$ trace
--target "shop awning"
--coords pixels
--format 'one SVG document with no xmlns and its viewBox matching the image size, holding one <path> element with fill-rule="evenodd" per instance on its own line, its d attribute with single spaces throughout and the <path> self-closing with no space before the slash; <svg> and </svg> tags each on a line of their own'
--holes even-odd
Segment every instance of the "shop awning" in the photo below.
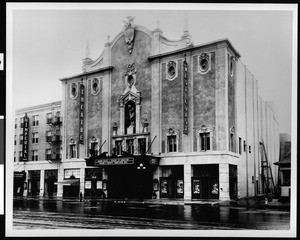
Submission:
<svg viewBox="0 0 300 240">
<path fill-rule="evenodd" d="M 69 180 L 64 180 L 59 182 L 55 182 L 54 184 L 59 185 L 59 184 L 61 185 L 70 186 L 74 186 L 79 185 L 79 179 L 67 179 Z"/>
</svg>

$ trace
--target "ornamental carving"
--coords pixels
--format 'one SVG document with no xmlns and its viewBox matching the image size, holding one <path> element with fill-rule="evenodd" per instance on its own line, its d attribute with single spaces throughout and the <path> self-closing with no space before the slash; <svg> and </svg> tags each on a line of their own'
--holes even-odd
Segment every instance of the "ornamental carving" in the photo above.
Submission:
<svg viewBox="0 0 300 240">
<path fill-rule="evenodd" d="M 129 16 L 125 18 L 127 18 L 127 21 L 122 21 L 125 23 L 123 33 L 128 50 L 130 54 L 131 54 L 133 46 L 134 34 L 134 26 L 135 28 L 133 21 L 134 21 L 134 17 Z"/>
<path fill-rule="evenodd" d="M 127 70 L 125 76 L 125 81 L 126 85 L 130 88 L 135 84 L 136 80 L 136 74 L 137 70 L 136 70 L 134 65 L 135 63 L 134 61 L 133 63 L 128 65 L 127 68 Z"/>
</svg>

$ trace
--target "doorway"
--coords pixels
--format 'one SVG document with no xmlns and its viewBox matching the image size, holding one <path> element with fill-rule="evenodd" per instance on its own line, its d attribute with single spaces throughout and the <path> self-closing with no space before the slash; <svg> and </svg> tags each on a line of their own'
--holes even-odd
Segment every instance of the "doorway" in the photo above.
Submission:
<svg viewBox="0 0 300 240">
<path fill-rule="evenodd" d="M 115 166 L 111 167 L 107 167 L 108 177 L 108 198 L 131 199 L 135 199 L 139 198 L 146 199 L 150 199 L 152 196 L 152 171 L 148 168 L 144 170 L 140 169 L 140 171 L 133 166 Z"/>
</svg>

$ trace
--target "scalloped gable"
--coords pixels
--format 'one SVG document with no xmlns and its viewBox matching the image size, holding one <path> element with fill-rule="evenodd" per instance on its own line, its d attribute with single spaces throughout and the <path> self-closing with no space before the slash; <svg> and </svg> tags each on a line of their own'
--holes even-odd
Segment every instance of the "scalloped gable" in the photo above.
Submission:
<svg viewBox="0 0 300 240">
<path fill-rule="evenodd" d="M 104 51 L 102 51 L 101 55 L 94 61 L 88 58 L 89 59 L 83 59 L 83 65 L 82 69 L 84 72 L 88 72 L 97 70 L 103 67 L 105 67 L 104 64 Z M 114 38 L 112 41 L 105 44 L 105 47 L 109 47 L 111 50 L 113 47 L 120 38 L 124 36 L 123 35 L 124 33 L 122 29 Z M 151 39 L 153 38 L 153 34 L 151 31 L 144 27 L 139 25 L 135 25 L 135 29 L 136 31 L 140 31 L 148 35 Z"/>
<path fill-rule="evenodd" d="M 181 37 L 181 39 L 176 40 L 172 40 L 167 38 L 161 34 L 160 37 L 160 52 L 161 54 L 164 53 L 179 50 L 193 45 L 190 35 L 185 35 Z"/>
</svg>

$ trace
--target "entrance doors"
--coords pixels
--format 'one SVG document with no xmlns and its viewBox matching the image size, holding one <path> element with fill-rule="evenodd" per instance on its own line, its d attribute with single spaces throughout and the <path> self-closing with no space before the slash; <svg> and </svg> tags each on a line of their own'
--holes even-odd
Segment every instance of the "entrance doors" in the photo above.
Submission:
<svg viewBox="0 0 300 240">
<path fill-rule="evenodd" d="M 235 165 L 229 165 L 229 189 L 230 199 L 234 199 L 237 198 L 237 166 Z"/>
<path fill-rule="evenodd" d="M 160 190 L 161 188 L 161 192 L 160 194 L 162 198 L 183 198 L 184 191 L 183 190 L 183 181 L 182 179 L 178 179 L 162 177 L 163 178 L 160 178 L 161 185 Z"/>
<path fill-rule="evenodd" d="M 78 198 L 79 196 L 79 186 L 75 185 L 74 187 L 74 185 L 68 186 L 69 185 L 64 185 L 63 188 L 63 197 L 70 198 L 68 197 L 73 198 Z"/>
<path fill-rule="evenodd" d="M 162 168 L 162 176 L 160 179 L 160 194 L 161 198 L 183 198 L 184 194 L 184 190 L 183 171 L 183 166 L 165 166 L 163 167 Z"/>
<path fill-rule="evenodd" d="M 108 177 L 108 198 L 119 198 L 123 199 L 127 198 L 132 199 L 137 198 L 150 199 L 152 196 L 152 169 L 138 169 L 133 166 L 115 166 L 111 167 L 107 167 Z"/>
<path fill-rule="evenodd" d="M 219 165 L 217 164 L 208 164 L 206 165 L 197 165 L 193 166 L 193 170 L 192 185 L 192 198 L 195 199 L 218 199 L 219 197 Z"/>
</svg>

